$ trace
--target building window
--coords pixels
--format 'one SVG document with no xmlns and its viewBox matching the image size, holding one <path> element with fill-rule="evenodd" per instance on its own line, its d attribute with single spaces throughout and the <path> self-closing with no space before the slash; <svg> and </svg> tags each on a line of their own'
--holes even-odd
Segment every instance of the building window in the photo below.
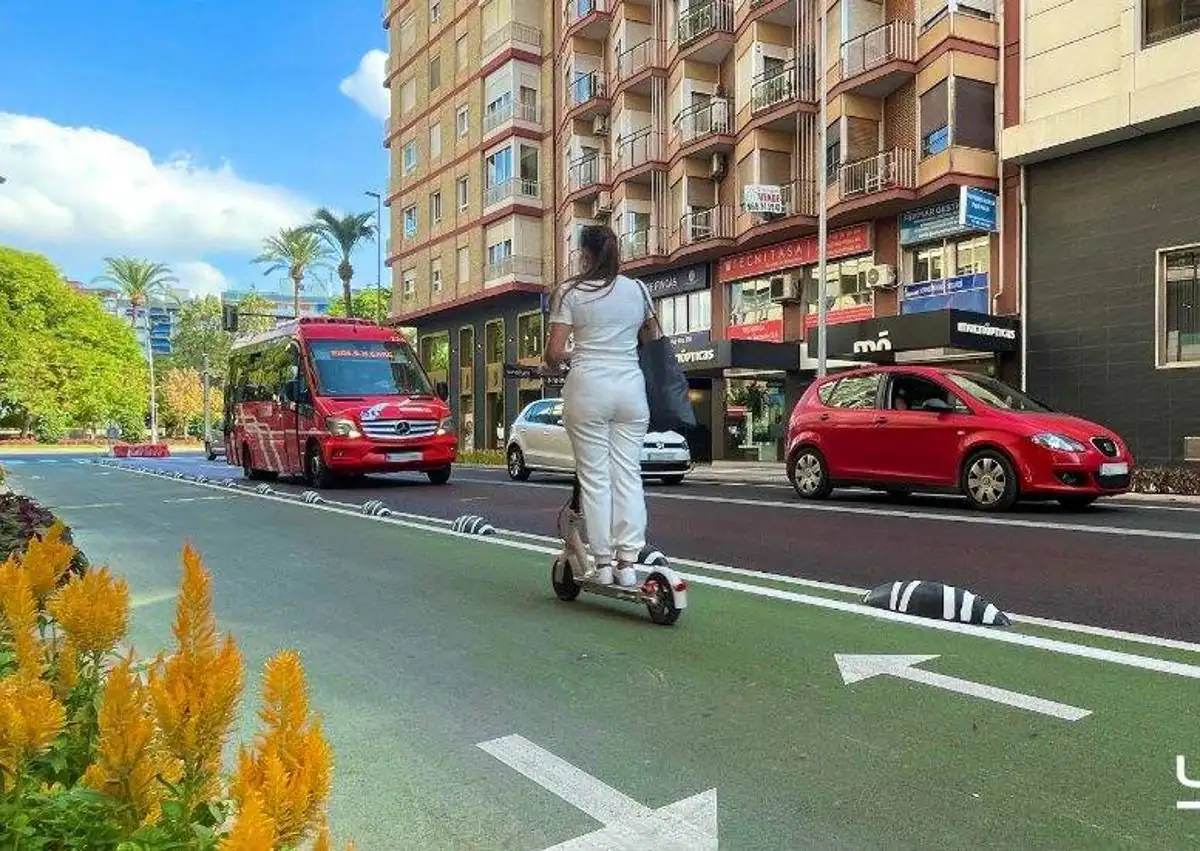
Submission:
<svg viewBox="0 0 1200 851">
<path fill-rule="evenodd" d="M 920 117 L 921 151 L 922 157 L 933 156 L 947 149 L 950 144 L 948 96 L 949 90 L 948 80 L 942 80 L 920 96 Z"/>
<path fill-rule="evenodd" d="M 841 151 L 840 122 L 834 122 L 827 130 L 826 153 L 826 174 L 827 186 L 837 182 L 841 163 Z"/>
<path fill-rule="evenodd" d="M 402 115 L 410 113 L 415 107 L 416 97 L 415 80 L 409 79 L 402 84 L 400 95 L 400 110 Z"/>
<path fill-rule="evenodd" d="M 440 258 L 431 262 L 430 267 L 430 280 L 432 292 L 442 292 L 442 281 L 440 263 Z"/>
<path fill-rule="evenodd" d="M 1192 0 L 1142 0 L 1143 34 L 1144 45 L 1148 46 L 1186 34 L 1200 29 L 1200 6 Z"/>
<path fill-rule="evenodd" d="M 460 138 L 466 138 L 469 132 L 469 105 L 463 105 L 458 108 L 456 115 L 456 119 L 457 133 Z"/>
<path fill-rule="evenodd" d="M 1157 302 L 1159 317 L 1159 365 L 1200 365 L 1200 245 L 1184 249 L 1162 252 L 1159 257 Z"/>
<path fill-rule="evenodd" d="M 440 0 L 430 0 L 430 20 L 433 24 L 441 20 L 441 4 Z"/>
<path fill-rule="evenodd" d="M 540 358 L 542 354 L 544 341 L 542 315 L 540 312 L 522 315 L 518 317 L 518 359 L 527 359 Z"/>
<path fill-rule="evenodd" d="M 435 160 L 441 156 L 442 147 L 441 130 L 441 122 L 435 122 L 430 126 L 429 137 L 429 150 L 431 160 Z"/>
<path fill-rule="evenodd" d="M 411 239 L 415 237 L 417 233 L 418 223 L 416 207 L 413 205 L 403 209 L 403 230 L 405 239 Z"/>
<path fill-rule="evenodd" d="M 456 263 L 457 283 L 461 285 L 468 283 L 470 275 L 470 252 L 468 246 L 464 246 L 457 249 Z"/>
<path fill-rule="evenodd" d="M 860 257 L 827 263 L 825 293 L 827 311 L 835 311 L 872 304 L 872 291 L 867 284 L 867 274 L 875 263 L 869 254 Z M 814 315 L 818 314 L 817 287 L 817 266 L 805 267 L 803 289 L 806 313 Z"/>
<path fill-rule="evenodd" d="M 441 86 L 440 56 L 435 56 L 429 60 L 429 69 L 430 91 L 432 92 Z"/>
<path fill-rule="evenodd" d="M 410 50 L 414 46 L 415 40 L 415 15 L 410 15 L 401 22 L 400 26 L 399 45 L 402 52 Z"/>
<path fill-rule="evenodd" d="M 782 319 L 784 310 L 781 302 L 772 299 L 771 276 L 732 283 L 730 287 L 730 325 L 747 325 Z"/>
<path fill-rule="evenodd" d="M 945 246 L 940 245 L 914 249 L 913 254 L 913 274 L 912 279 L 914 283 L 942 280 L 945 276 Z"/>
<path fill-rule="evenodd" d="M 506 272 L 501 267 L 505 260 L 512 256 L 512 239 L 507 239 L 496 243 L 492 244 L 487 247 L 487 261 L 491 278 L 498 277 Z"/>
<path fill-rule="evenodd" d="M 469 185 L 468 178 L 464 176 L 459 178 L 457 182 L 457 200 L 460 211 L 466 211 L 469 205 Z"/>
<path fill-rule="evenodd" d="M 457 39 L 455 43 L 455 48 L 456 66 L 458 71 L 466 71 L 469 65 L 468 38 L 466 33 Z"/>
<path fill-rule="evenodd" d="M 995 87 L 989 83 L 963 77 L 954 77 L 954 100 L 953 145 L 986 150 L 995 150 Z"/>
<path fill-rule="evenodd" d="M 971 239 L 961 240 L 955 244 L 955 262 L 956 276 L 963 276 L 977 274 L 988 274 L 990 266 L 991 239 L 987 236 L 980 236 Z"/>
<path fill-rule="evenodd" d="M 663 334 L 674 335 L 709 330 L 711 326 L 711 290 L 705 290 L 671 296 L 656 300 L 655 307 Z"/>
<path fill-rule="evenodd" d="M 430 194 L 429 198 L 430 212 L 430 218 L 431 224 L 437 224 L 441 222 L 442 218 L 442 200 L 440 190 Z"/>
<path fill-rule="evenodd" d="M 415 140 L 409 140 L 405 145 L 403 151 L 403 166 L 405 174 L 409 174 L 416 170 L 418 162 L 417 157 L 417 146 Z"/>
<path fill-rule="evenodd" d="M 405 269 L 402 274 L 402 297 L 405 301 L 413 299 L 415 284 L 415 269 Z"/>
</svg>

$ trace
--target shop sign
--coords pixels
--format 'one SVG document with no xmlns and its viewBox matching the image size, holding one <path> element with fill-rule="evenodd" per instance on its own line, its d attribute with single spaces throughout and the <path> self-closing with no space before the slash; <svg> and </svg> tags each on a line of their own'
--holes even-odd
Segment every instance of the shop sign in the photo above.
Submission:
<svg viewBox="0 0 1200 851">
<path fill-rule="evenodd" d="M 975 187 L 961 187 L 959 198 L 902 213 L 899 218 L 900 245 L 910 245 L 939 240 L 947 237 L 966 233 L 993 232 L 997 229 L 997 199 L 994 194 Z"/>
<path fill-rule="evenodd" d="M 566 379 L 561 376 L 542 376 L 538 366 L 522 364 L 512 364 L 506 363 L 503 370 L 505 379 L 530 380 L 542 379 L 547 386 L 561 386 Z"/>
<path fill-rule="evenodd" d="M 960 190 L 959 209 L 959 224 L 974 231 L 998 232 L 998 199 L 996 195 L 976 187 L 962 186 Z"/>
<path fill-rule="evenodd" d="M 870 360 L 872 355 L 950 347 L 979 352 L 1012 352 L 1018 348 L 1020 323 L 1015 317 L 995 316 L 986 313 L 954 309 L 946 309 L 920 313 L 882 317 L 829 328 L 827 350 L 830 357 L 856 357 Z M 815 356 L 817 345 L 816 335 L 809 335 L 807 342 L 810 356 Z"/>
<path fill-rule="evenodd" d="M 758 322 L 727 326 L 726 337 L 730 339 L 736 339 L 766 342 L 783 342 L 783 318 Z"/>
<path fill-rule="evenodd" d="M 746 212 L 753 213 L 781 214 L 784 212 L 782 190 L 780 186 L 776 185 L 748 184 L 743 187 L 743 207 Z"/>
<path fill-rule="evenodd" d="M 707 289 L 709 285 L 709 269 L 708 264 L 698 264 L 645 277 L 643 281 L 652 298 L 660 298 Z"/>
<path fill-rule="evenodd" d="M 874 304 L 867 304 L 836 310 L 827 310 L 827 325 L 837 325 L 863 321 L 874 317 Z M 810 330 L 818 327 L 820 317 L 814 312 L 805 316 L 805 328 Z"/>
<path fill-rule="evenodd" d="M 984 273 L 948 278 L 943 280 L 906 284 L 902 289 L 901 313 L 906 314 L 921 313 L 952 308 L 987 313 L 989 308 L 989 275 Z"/>
<path fill-rule="evenodd" d="M 817 237 L 812 235 L 725 257 L 720 260 L 719 275 L 722 282 L 752 278 L 778 271 L 814 264 L 818 261 L 819 243 Z M 835 259 L 871 252 L 871 227 L 869 222 L 827 233 L 827 259 Z"/>
<path fill-rule="evenodd" d="M 709 330 L 702 330 L 672 335 L 668 336 L 675 351 L 684 350 L 700 346 L 708 346 L 711 336 Z"/>
</svg>

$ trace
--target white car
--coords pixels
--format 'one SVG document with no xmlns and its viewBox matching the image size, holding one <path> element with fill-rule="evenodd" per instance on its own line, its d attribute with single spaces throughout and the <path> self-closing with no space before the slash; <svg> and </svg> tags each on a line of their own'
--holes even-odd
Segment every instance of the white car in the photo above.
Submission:
<svg viewBox="0 0 1200 851">
<path fill-rule="evenodd" d="M 218 427 L 214 427 L 209 433 L 205 440 L 205 453 L 208 460 L 213 462 L 218 457 L 224 457 L 226 453 L 224 435 L 222 429 Z"/>
<path fill-rule="evenodd" d="M 527 481 L 532 471 L 573 474 L 575 469 L 573 451 L 562 421 L 563 403 L 562 399 L 542 399 L 526 406 L 510 426 L 506 449 L 507 469 L 512 480 Z M 686 438 L 675 432 L 648 432 L 644 440 L 641 461 L 643 478 L 657 478 L 667 484 L 679 484 L 692 469 L 692 460 Z"/>
</svg>

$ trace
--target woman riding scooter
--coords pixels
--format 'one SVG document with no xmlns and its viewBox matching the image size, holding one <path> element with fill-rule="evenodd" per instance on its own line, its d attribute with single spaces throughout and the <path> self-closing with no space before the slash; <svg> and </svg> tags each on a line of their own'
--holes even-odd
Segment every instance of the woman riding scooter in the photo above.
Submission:
<svg viewBox="0 0 1200 851">
<path fill-rule="evenodd" d="M 573 450 L 594 573 L 589 578 L 596 582 L 631 587 L 638 581 L 634 566 L 645 544 L 647 516 L 641 473 L 641 453 L 649 419 L 645 385 L 637 350 L 640 330 L 655 319 L 646 289 L 640 282 L 618 273 L 618 241 L 611 228 L 600 226 L 583 227 L 579 241 L 584 273 L 579 279 L 562 285 L 553 295 L 545 360 L 550 370 L 559 370 L 569 359 L 571 368 L 564 385 L 564 424 Z M 568 338 L 573 336 L 573 352 L 567 353 Z"/>
</svg>

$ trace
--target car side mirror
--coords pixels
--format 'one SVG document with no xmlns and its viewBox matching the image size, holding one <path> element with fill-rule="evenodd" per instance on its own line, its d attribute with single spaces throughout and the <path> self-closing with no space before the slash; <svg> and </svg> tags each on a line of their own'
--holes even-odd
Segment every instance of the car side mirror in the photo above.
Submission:
<svg viewBox="0 0 1200 851">
<path fill-rule="evenodd" d="M 950 412 L 952 409 L 950 405 L 940 398 L 929 398 L 922 405 L 922 410 L 940 413 Z"/>
<path fill-rule="evenodd" d="M 449 397 L 449 387 L 447 382 L 440 381 L 435 384 L 435 393 L 440 400 L 447 401 Z"/>
</svg>

